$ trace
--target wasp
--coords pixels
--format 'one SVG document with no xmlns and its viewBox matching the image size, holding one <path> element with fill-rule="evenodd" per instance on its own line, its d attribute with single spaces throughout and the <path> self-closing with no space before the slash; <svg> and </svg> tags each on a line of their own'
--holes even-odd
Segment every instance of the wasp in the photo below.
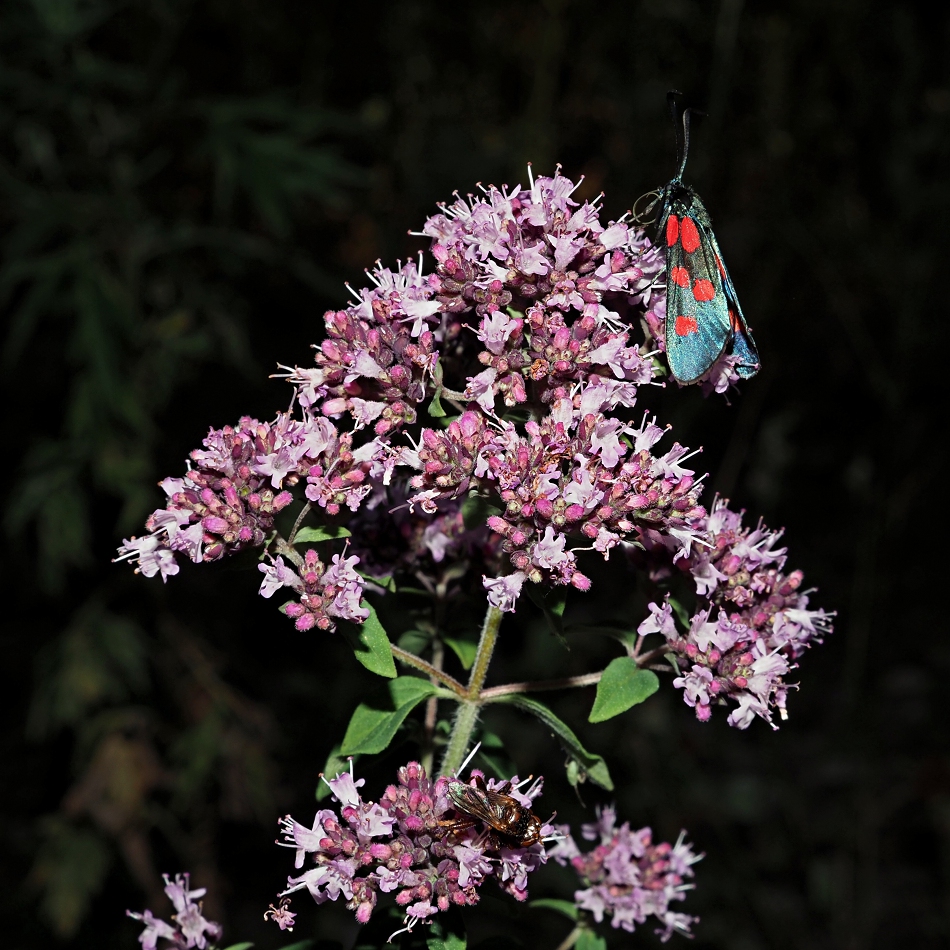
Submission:
<svg viewBox="0 0 950 950">
<path fill-rule="evenodd" d="M 492 848 L 496 851 L 502 844 L 526 848 L 541 841 L 542 822 L 533 812 L 507 793 L 511 790 L 511 783 L 506 781 L 497 790 L 489 790 L 481 776 L 475 776 L 475 786 L 456 780 L 449 781 L 447 792 L 458 816 L 452 819 L 441 821 L 441 825 L 455 832 L 474 827 L 479 820 L 489 827 L 488 839 Z"/>
</svg>

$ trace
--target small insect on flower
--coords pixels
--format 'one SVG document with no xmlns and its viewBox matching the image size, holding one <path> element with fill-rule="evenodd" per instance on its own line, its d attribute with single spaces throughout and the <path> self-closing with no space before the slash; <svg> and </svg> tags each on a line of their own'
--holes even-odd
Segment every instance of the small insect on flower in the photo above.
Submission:
<svg viewBox="0 0 950 950">
<path fill-rule="evenodd" d="M 698 195 L 682 181 L 689 148 L 690 109 L 680 110 L 678 102 L 679 93 L 669 92 L 668 99 L 676 130 L 678 153 L 678 172 L 661 190 L 657 200 L 660 210 L 657 220 L 657 242 L 665 243 L 667 256 L 667 304 L 665 330 L 667 358 L 672 375 L 681 383 L 695 382 L 710 370 L 729 347 L 729 356 L 734 362 L 734 372 L 743 379 L 756 375 L 759 368 L 758 353 L 712 229 L 710 217 Z"/>
<path fill-rule="evenodd" d="M 511 782 L 505 782 L 495 790 L 488 789 L 483 778 L 476 774 L 474 786 L 455 780 L 449 782 L 447 792 L 458 815 L 454 818 L 440 821 L 441 825 L 453 831 L 460 831 L 474 827 L 479 820 L 489 827 L 488 841 L 495 851 L 502 845 L 514 845 L 518 847 L 528 847 L 541 841 L 542 822 L 532 811 L 507 793 L 511 788 Z"/>
</svg>

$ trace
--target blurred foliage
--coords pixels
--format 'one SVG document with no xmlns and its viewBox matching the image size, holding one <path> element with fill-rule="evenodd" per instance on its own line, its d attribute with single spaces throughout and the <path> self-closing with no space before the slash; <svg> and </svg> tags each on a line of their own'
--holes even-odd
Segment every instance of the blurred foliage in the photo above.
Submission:
<svg viewBox="0 0 950 950">
<path fill-rule="evenodd" d="M 938 716 L 950 649 L 935 588 L 939 484 L 947 460 L 941 411 L 948 324 L 942 313 L 950 138 L 949 13 L 915 4 L 715 3 L 476 2 L 448 9 L 429 0 L 361 5 L 205 0 L 8 0 L 0 11 L 0 302 L 3 318 L 3 386 L 15 407 L 6 431 L 17 436 L 5 508 L 8 619 L 2 634 L 11 703 L 0 752 L 18 771 L 3 787 L 3 864 L 25 887 L 4 889 L 5 942 L 18 948 L 49 947 L 48 926 L 74 946 L 135 947 L 125 907 L 163 909 L 158 872 L 189 868 L 229 939 L 279 945 L 259 918 L 289 866 L 272 842 L 275 815 L 312 808 L 316 777 L 371 680 L 340 641 L 300 635 L 255 595 L 252 563 L 183 572 L 165 589 L 108 563 L 118 537 L 134 532 L 160 497 L 154 482 L 175 472 L 206 429 L 248 412 L 268 418 L 289 396 L 266 378 L 276 361 L 305 363 L 317 316 L 372 262 L 416 253 L 415 231 L 437 202 L 484 181 L 524 182 L 526 160 L 543 173 L 557 160 L 616 216 L 672 174 L 673 144 L 663 99 L 672 87 L 709 114 L 695 127 L 688 177 L 706 201 L 766 367 L 731 403 L 657 391 L 651 404 L 685 444 L 703 445 L 713 487 L 787 531 L 791 559 L 840 618 L 833 640 L 806 657 L 780 733 L 697 724 L 667 682 L 646 702 L 604 724 L 587 724 L 592 693 L 550 699 L 587 748 L 608 755 L 620 813 L 670 838 L 683 826 L 706 853 L 688 909 L 701 915 L 696 947 L 783 948 L 944 947 L 950 942 L 950 748 Z M 509 634 L 492 682 L 587 672 L 611 656 L 608 638 L 570 634 L 571 624 L 600 620 L 577 595 L 565 609 L 569 654 L 538 624 Z M 609 795 L 583 786 L 584 808 L 552 771 L 556 748 L 514 709 L 485 717 L 522 773 L 551 771 L 544 803 L 575 823 Z M 468 920 L 473 939 L 557 946 L 567 922 L 488 896 Z M 351 945 L 356 932 L 342 908 L 305 909 L 298 931 Z M 620 592 L 612 608 L 637 606 L 618 563 L 596 580 Z M 368 785 L 380 788 L 411 743 L 367 766 Z M 569 893 L 571 878 L 550 867 L 548 883 Z"/>
</svg>

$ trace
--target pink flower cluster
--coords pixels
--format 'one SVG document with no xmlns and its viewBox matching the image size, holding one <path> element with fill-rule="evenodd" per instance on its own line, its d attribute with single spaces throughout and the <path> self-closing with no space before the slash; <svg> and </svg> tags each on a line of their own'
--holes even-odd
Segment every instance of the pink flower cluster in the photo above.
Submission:
<svg viewBox="0 0 950 950">
<path fill-rule="evenodd" d="M 415 406 L 426 397 L 425 379 L 432 371 L 438 358 L 434 335 L 428 324 L 438 321 L 441 304 L 433 298 L 434 289 L 414 263 L 410 262 L 395 272 L 379 266 L 369 274 L 376 287 L 357 294 L 358 303 L 344 310 L 328 312 L 324 318 L 327 336 L 316 353 L 317 370 L 296 370 L 303 387 L 301 404 L 310 405 L 319 400 L 324 414 L 335 417 L 348 412 L 361 427 L 373 422 L 376 435 L 385 435 L 416 421 Z"/>
<path fill-rule="evenodd" d="M 651 568 L 669 558 L 693 573 L 702 603 L 690 634 L 677 635 L 668 610 L 656 606 L 643 631 L 662 630 L 686 665 L 678 682 L 700 717 L 708 716 L 710 702 L 732 695 L 741 705 L 730 720 L 740 726 L 784 702 L 782 679 L 800 649 L 828 627 L 825 617 L 798 622 L 800 575 L 784 576 L 751 551 L 759 542 L 733 538 L 724 510 L 709 516 L 699 503 L 700 479 L 685 464 L 692 454 L 677 442 L 662 452 L 657 445 L 666 432 L 647 417 L 632 418 L 640 388 L 662 376 L 665 254 L 637 227 L 624 221 L 601 223 L 599 203 L 574 200 L 575 184 L 559 174 L 530 180 L 529 188 L 491 188 L 442 208 L 424 223 L 436 268 L 424 275 L 421 258 L 392 270 L 377 265 L 350 306 L 324 314 L 325 338 L 317 349 L 315 366 L 286 368 L 300 418 L 283 413 L 271 424 L 243 418 L 236 429 L 212 430 L 184 478 L 164 480 L 169 502 L 148 520 L 149 535 L 127 541 L 119 552 L 147 576 L 176 574 L 179 551 L 198 563 L 266 542 L 278 511 L 302 494 L 319 516 L 343 517 L 375 537 L 411 532 L 412 545 L 377 546 L 356 534 L 353 555 L 327 566 L 311 553 L 302 564 L 291 555 L 262 566 L 264 597 L 285 585 L 299 598 L 284 608 L 300 629 L 332 629 L 334 616 L 359 621 L 361 589 L 354 560 L 378 576 L 417 571 L 425 547 L 435 563 L 482 543 L 460 525 L 459 506 L 475 496 L 494 509 L 482 527 L 485 557 L 477 564 L 490 604 L 512 612 L 526 582 L 589 589 L 591 582 L 578 558 L 585 550 L 605 557 L 621 543 L 641 546 Z M 436 397 L 456 414 L 415 429 L 419 406 Z M 735 376 L 727 362 L 712 368 L 704 384 L 721 391 Z"/>
<path fill-rule="evenodd" d="M 216 559 L 246 546 L 262 546 L 295 487 L 330 516 L 358 508 L 369 492 L 386 495 L 396 467 L 415 469 L 409 505 L 432 517 L 471 491 L 501 500 L 503 513 L 490 521 L 516 573 L 485 580 L 488 589 L 505 587 L 504 603 L 511 608 L 524 580 L 589 588 L 590 582 L 575 563 L 577 544 L 606 554 L 621 540 L 635 540 L 643 527 L 674 533 L 688 549 L 695 523 L 702 517 L 692 473 L 678 465 L 685 452 L 677 445 L 658 458 L 650 450 L 663 431 L 649 423 L 631 426 L 614 412 L 634 406 L 638 387 L 655 379 L 665 258 L 640 229 L 621 222 L 601 224 L 598 204 L 573 200 L 574 183 L 558 174 L 531 180 L 529 189 L 485 189 L 482 196 L 456 200 L 426 222 L 423 233 L 431 238 L 436 271 L 424 276 L 421 262 L 370 271 L 372 287 L 354 293 L 354 304 L 325 314 L 326 337 L 316 351 L 316 367 L 286 369 L 302 419 L 283 414 L 270 424 L 250 420 L 210 433 L 186 477 L 163 482 L 170 502 L 148 519 L 149 536 L 127 540 L 119 552 L 147 576 L 175 574 L 180 551 L 196 562 Z M 318 566 L 293 580 L 286 565 L 272 563 L 262 593 L 282 583 L 321 605 L 314 611 L 301 598 L 298 625 L 322 626 L 328 621 Z M 423 428 L 415 448 L 393 439 L 415 421 L 419 404 L 451 383 L 460 415 L 444 429 Z M 495 415 L 499 404 L 528 410 L 522 427 Z M 640 326 L 644 336 L 638 344 L 631 333 Z M 359 435 L 372 425 L 371 438 Z"/>
<path fill-rule="evenodd" d="M 673 683 L 684 690 L 684 698 L 702 722 L 710 718 L 713 703 L 725 704 L 728 699 L 738 703 L 727 718 L 730 725 L 745 729 L 757 715 L 772 724 L 772 710 L 777 708 L 784 719 L 788 685 L 784 679 L 807 647 L 821 641 L 831 629 L 831 614 L 809 608 L 809 593 L 801 591 L 802 571 L 784 574 L 785 549 L 776 547 L 782 532 L 771 532 L 760 523 L 754 530 L 742 527 L 742 514 L 731 511 L 724 500 L 716 502 L 706 525 L 706 544 L 696 549 L 687 563 L 701 602 L 685 633 L 678 631 L 670 603 L 649 605 L 651 614 L 639 627 L 640 634 L 662 633 L 684 672 Z"/>
<path fill-rule="evenodd" d="M 299 594 L 299 599 L 285 603 L 281 610 L 294 620 L 296 629 L 302 632 L 315 628 L 332 631 L 335 627 L 334 618 L 361 623 L 369 616 L 369 610 L 361 605 L 364 580 L 356 571 L 355 566 L 361 559 L 357 556 L 347 557 L 333 554 L 331 566 L 326 567 L 313 548 L 306 550 L 299 575 L 278 556 L 269 564 L 259 563 L 259 569 L 265 576 L 260 589 L 262 597 L 269 598 L 280 588 L 286 587 Z"/>
<path fill-rule="evenodd" d="M 444 817 L 453 814 L 446 777 L 431 783 L 421 765 L 412 761 L 398 770 L 397 782 L 389 786 L 378 802 L 364 801 L 359 791 L 365 780 L 354 780 L 352 769 L 326 782 L 340 805 L 339 814 L 329 808 L 318 811 L 310 829 L 288 816 L 281 820 L 282 845 L 296 850 L 295 868 L 302 869 L 309 854 L 314 864 L 297 877 L 290 876 L 282 898 L 305 888 L 318 904 L 343 897 L 360 922 L 367 922 L 376 906 L 379 893 L 393 893 L 397 905 L 405 909 L 405 924 L 408 929 L 453 905 L 466 906 L 477 904 L 481 885 L 490 878 L 519 900 L 526 900 L 528 875 L 548 860 L 543 842 L 524 847 L 502 845 L 495 850 L 489 835 L 473 827 L 455 831 Z M 513 789 L 507 793 L 529 808 L 541 791 L 540 779 L 524 792 Z M 553 835 L 553 826 L 543 825 L 542 836 Z M 486 786 L 492 791 L 502 783 L 489 779 Z"/>
<path fill-rule="evenodd" d="M 352 533 L 352 550 L 360 557 L 361 569 L 376 578 L 387 578 L 397 574 L 423 578 L 435 576 L 448 569 L 458 577 L 461 566 L 468 565 L 497 572 L 503 561 L 500 546 L 502 540 L 481 521 L 466 528 L 461 499 L 445 499 L 440 501 L 435 512 L 430 513 L 407 503 L 412 492 L 405 477 L 397 476 L 385 489 L 368 499 L 348 525 Z"/>
<path fill-rule="evenodd" d="M 195 901 L 206 893 L 206 888 L 190 890 L 190 875 L 186 874 L 176 874 L 174 881 L 164 874 L 165 892 L 173 904 L 176 913 L 172 917 L 174 926 L 159 918 L 154 917 L 149 909 L 141 913 L 126 911 L 128 916 L 143 923 L 146 927 L 139 937 L 143 950 L 155 950 L 159 939 L 164 939 L 177 950 L 202 949 L 220 938 L 222 931 L 220 925 L 203 917 L 201 903 Z"/>
<path fill-rule="evenodd" d="M 598 822 L 581 826 L 584 839 L 599 842 L 590 853 L 582 853 L 566 828 L 562 830 L 565 837 L 549 853 L 562 864 L 569 862 L 578 873 L 584 888 L 575 892 L 574 901 L 580 909 L 591 912 L 598 923 L 608 916 L 613 927 L 632 932 L 652 916 L 662 924 L 655 930 L 665 943 L 675 931 L 689 936 L 691 926 L 698 921 L 697 917 L 671 910 L 671 902 L 684 900 L 687 892 L 695 886 L 685 880 L 694 876 L 691 866 L 704 856 L 695 854 L 682 833 L 675 844 L 653 844 L 651 828 L 646 827 L 633 832 L 627 822 L 617 829 L 615 810 L 611 807 L 598 808 Z"/>
<path fill-rule="evenodd" d="M 183 478 L 166 478 L 161 484 L 168 497 L 166 507 L 153 512 L 147 521 L 148 535 L 125 541 L 116 559 L 137 562 L 137 570 L 150 578 L 159 572 L 164 579 L 179 572 L 176 555 L 182 553 L 196 563 L 213 561 L 247 547 L 262 547 L 273 528 L 275 514 L 294 501 L 290 488 L 305 480 L 305 497 L 335 516 L 344 506 L 355 511 L 371 488 L 367 480 L 379 447 L 374 441 L 351 452 L 352 433 L 340 433 L 330 421 L 304 411 L 301 421 L 283 413 L 271 424 L 243 416 L 237 426 L 210 431 L 201 448 L 191 453 L 189 470 Z"/>
<path fill-rule="evenodd" d="M 444 432 L 425 430 L 418 454 L 423 471 L 410 481 L 420 491 L 410 500 L 431 511 L 439 500 L 463 494 L 477 481 L 482 488 L 492 487 L 506 507 L 502 514 L 490 517 L 487 525 L 504 539 L 503 546 L 517 572 L 535 583 L 569 584 L 586 591 L 591 583 L 577 568 L 575 553 L 565 546 L 573 535 L 605 555 L 623 539 L 636 540 L 641 530 L 664 531 L 685 554 L 707 514 L 697 501 L 697 487 L 692 472 L 681 465 L 686 453 L 677 443 L 664 455 L 656 458 L 649 450 L 665 432 L 645 419 L 638 428 L 606 415 L 612 400 L 612 388 L 595 382 L 579 390 L 573 398 L 558 398 L 540 424 L 529 420 L 521 437 L 513 425 L 502 423 L 491 426 L 477 411 L 467 411 Z"/>
</svg>

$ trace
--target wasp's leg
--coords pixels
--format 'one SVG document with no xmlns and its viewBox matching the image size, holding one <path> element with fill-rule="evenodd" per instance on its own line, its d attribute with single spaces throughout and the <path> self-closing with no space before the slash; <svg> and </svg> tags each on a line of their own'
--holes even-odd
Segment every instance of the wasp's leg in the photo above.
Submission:
<svg viewBox="0 0 950 950">
<path fill-rule="evenodd" d="M 456 834 L 474 827 L 477 823 L 477 819 L 465 817 L 466 818 L 459 817 L 454 819 L 439 819 L 439 826 L 443 828 L 450 834 Z"/>
</svg>

